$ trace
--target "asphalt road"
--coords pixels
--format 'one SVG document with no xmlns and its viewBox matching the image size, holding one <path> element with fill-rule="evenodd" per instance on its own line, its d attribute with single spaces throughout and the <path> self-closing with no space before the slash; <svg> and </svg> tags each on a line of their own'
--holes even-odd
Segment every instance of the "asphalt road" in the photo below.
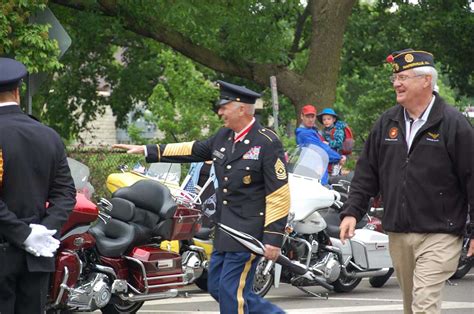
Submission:
<svg viewBox="0 0 474 314">
<path fill-rule="evenodd" d="M 319 313 L 382 313 L 387 314 L 402 313 L 402 303 L 401 294 L 395 277 L 392 277 L 383 288 L 372 288 L 367 279 L 363 279 L 359 286 L 349 293 L 330 293 L 327 299 L 320 299 L 310 296 L 299 290 L 289 285 L 282 285 L 278 289 L 272 288 L 266 297 L 285 310 L 288 314 Z M 206 293 L 201 292 L 197 287 L 191 286 L 186 289 L 187 295 L 182 291 L 177 298 L 146 302 L 139 313 L 183 314 L 197 313 L 202 314 L 219 314 L 218 304 Z M 474 314 L 474 269 L 461 280 L 452 281 L 453 285 L 447 284 L 444 290 L 442 309 L 443 313 L 456 314 L 466 313 Z M 318 287 L 311 287 L 311 292 L 325 292 L 325 289 Z"/>
</svg>

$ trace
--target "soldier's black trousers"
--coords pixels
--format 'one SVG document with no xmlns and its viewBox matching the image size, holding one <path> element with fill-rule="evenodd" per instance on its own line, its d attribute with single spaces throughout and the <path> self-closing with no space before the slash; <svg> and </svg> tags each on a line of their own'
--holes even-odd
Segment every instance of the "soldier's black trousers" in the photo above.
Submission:
<svg viewBox="0 0 474 314">
<path fill-rule="evenodd" d="M 50 273 L 44 272 L 29 272 L 26 263 L 26 256 L 27 252 L 22 249 L 12 246 L 7 243 L 0 243 L 0 314 L 43 314 L 48 290 L 48 284 Z"/>
</svg>

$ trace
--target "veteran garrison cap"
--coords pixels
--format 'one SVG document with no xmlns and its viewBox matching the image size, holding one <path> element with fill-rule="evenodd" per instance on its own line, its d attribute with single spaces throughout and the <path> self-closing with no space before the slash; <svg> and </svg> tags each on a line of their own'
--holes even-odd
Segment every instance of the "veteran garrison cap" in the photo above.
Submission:
<svg viewBox="0 0 474 314">
<path fill-rule="evenodd" d="M 416 51 L 410 48 L 398 51 L 395 51 L 391 54 L 387 56 L 386 61 L 392 64 L 392 68 L 394 73 L 400 72 L 417 67 L 428 66 L 434 67 L 434 59 L 432 54 L 428 52 L 424 51 Z"/>
<path fill-rule="evenodd" d="M 21 63 L 13 59 L 7 58 L 0 58 L 0 92 L 10 91 L 16 89 L 20 84 L 22 80 L 27 74 L 27 70 L 25 66 Z"/>
<path fill-rule="evenodd" d="M 245 87 L 229 83 L 224 81 L 218 80 L 217 83 L 220 89 L 220 98 L 217 103 L 217 106 L 221 106 L 233 101 L 235 101 L 250 104 L 255 104 L 256 100 L 261 97 L 261 94 L 255 92 Z"/>
</svg>

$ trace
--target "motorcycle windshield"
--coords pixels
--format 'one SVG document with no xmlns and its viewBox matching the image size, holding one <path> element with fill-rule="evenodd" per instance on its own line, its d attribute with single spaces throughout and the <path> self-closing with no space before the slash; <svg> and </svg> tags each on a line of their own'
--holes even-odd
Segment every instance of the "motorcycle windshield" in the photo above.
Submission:
<svg viewBox="0 0 474 314">
<path fill-rule="evenodd" d="M 288 172 L 291 173 L 319 180 L 321 179 L 328 165 L 329 157 L 325 150 L 313 144 L 309 144 L 302 147 L 298 147 L 291 155 L 289 159 L 288 166 Z"/>
<path fill-rule="evenodd" d="M 181 164 L 177 163 L 152 163 L 146 172 L 146 176 L 156 179 L 166 185 L 169 184 L 175 185 L 179 185 L 181 174 Z"/>
<path fill-rule="evenodd" d="M 90 173 L 89 167 L 88 167 L 84 164 L 74 159 L 68 157 L 67 160 L 69 166 L 76 190 L 80 191 L 84 189 L 88 183 L 89 179 Z"/>
</svg>

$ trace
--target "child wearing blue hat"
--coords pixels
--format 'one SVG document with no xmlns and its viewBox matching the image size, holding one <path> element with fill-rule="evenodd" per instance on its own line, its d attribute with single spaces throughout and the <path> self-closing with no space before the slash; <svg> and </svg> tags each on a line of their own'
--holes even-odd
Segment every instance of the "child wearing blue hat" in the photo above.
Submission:
<svg viewBox="0 0 474 314">
<path fill-rule="evenodd" d="M 324 108 L 317 116 L 317 120 L 324 126 L 321 130 L 321 134 L 324 139 L 324 143 L 328 144 L 332 149 L 339 153 L 343 155 L 342 153 L 343 143 L 345 138 L 345 134 L 344 130 L 347 125 L 345 122 L 339 120 L 336 112 L 331 108 Z M 340 171 L 340 167 L 336 167 L 332 171 L 332 175 L 339 175 Z M 341 165 L 343 165 L 346 158 L 342 158 Z"/>
</svg>

